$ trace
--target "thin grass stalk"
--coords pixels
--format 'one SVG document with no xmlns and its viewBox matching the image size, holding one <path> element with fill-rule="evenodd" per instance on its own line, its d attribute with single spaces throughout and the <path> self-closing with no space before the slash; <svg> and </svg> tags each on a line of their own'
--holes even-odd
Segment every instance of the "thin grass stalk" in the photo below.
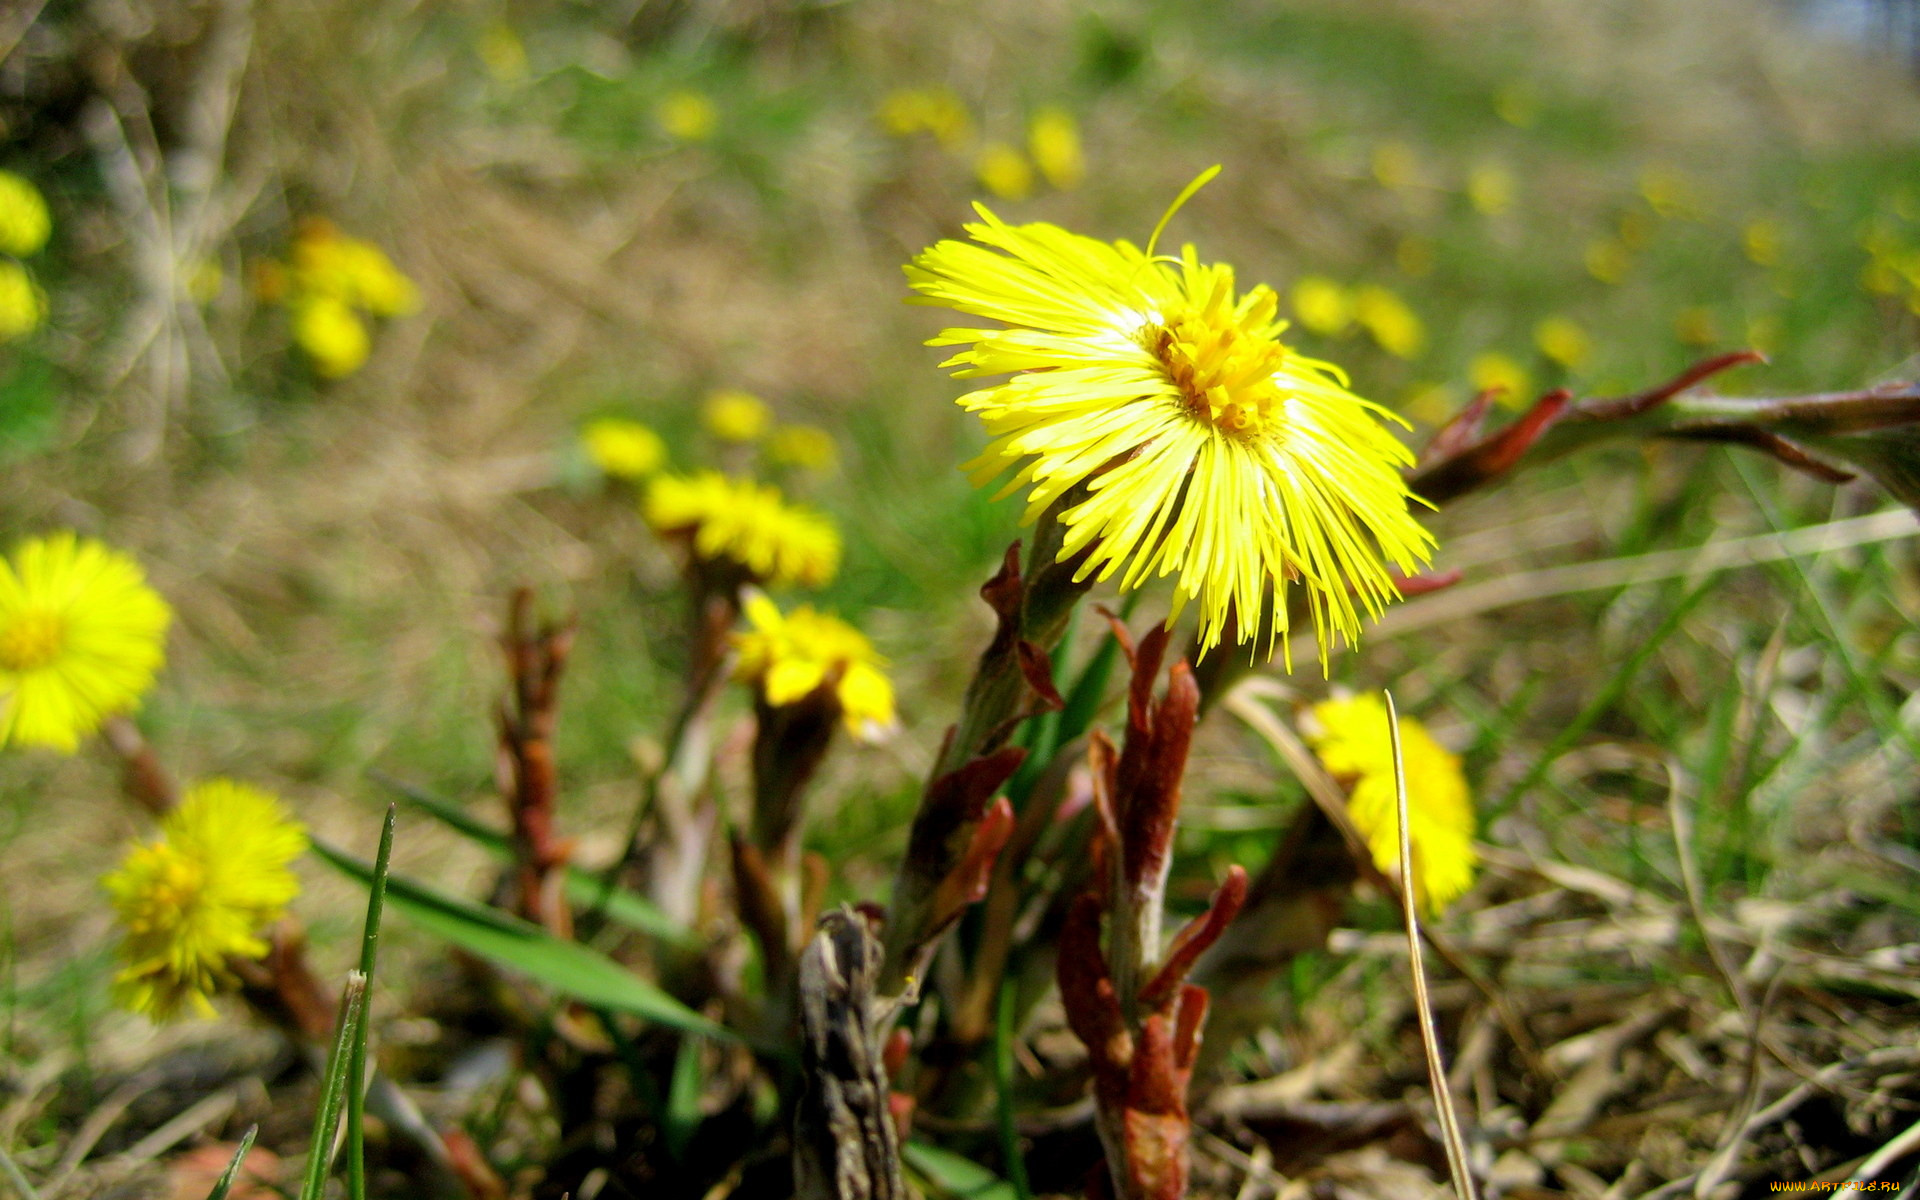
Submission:
<svg viewBox="0 0 1920 1200">
<path fill-rule="evenodd" d="M 259 1130 L 258 1123 L 250 1126 L 243 1135 L 237 1149 L 228 1166 L 217 1181 L 207 1200 L 226 1200 L 253 1145 Z"/>
<path fill-rule="evenodd" d="M 368 1080 L 367 1051 L 370 1030 L 364 1012 L 359 1030 L 351 1045 L 346 1103 L 348 1189 L 351 1200 L 365 1200 L 366 1189 L 364 1146 L 364 1110 Z M 370 983 L 374 971 L 395 825 L 396 805 L 390 804 L 385 817 L 371 881 L 358 970 L 360 975 Z"/>
<path fill-rule="evenodd" d="M 368 978 L 357 970 L 349 971 L 342 996 L 334 1040 L 323 1081 L 323 1092 L 312 1135 L 304 1182 L 300 1194 L 300 1200 L 323 1200 L 340 1123 L 352 1045 L 364 1016 Z"/>
<path fill-rule="evenodd" d="M 4 1175 L 10 1185 L 18 1194 L 21 1200 L 39 1200 L 38 1194 L 10 1156 L 5 1152 L 4 1148 L 0 1148 L 0 1175 Z"/>
<path fill-rule="evenodd" d="M 1016 980 L 1002 980 L 996 1006 L 993 1054 L 993 1069 L 996 1098 L 996 1121 L 1007 1181 L 1012 1185 L 1016 1200 L 1033 1200 L 1015 1121 L 1013 1091 L 1015 1018 L 1018 988 Z"/>
</svg>

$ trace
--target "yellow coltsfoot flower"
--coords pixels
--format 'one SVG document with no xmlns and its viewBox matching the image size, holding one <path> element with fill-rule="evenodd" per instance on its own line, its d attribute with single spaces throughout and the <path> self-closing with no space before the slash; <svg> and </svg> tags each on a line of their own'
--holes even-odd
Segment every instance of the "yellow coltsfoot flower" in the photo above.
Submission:
<svg viewBox="0 0 1920 1200">
<path fill-rule="evenodd" d="M 581 439 L 589 459 L 605 476 L 637 482 L 652 474 L 664 464 L 667 454 L 665 443 L 655 431 L 640 422 L 618 417 L 603 417 L 590 422 L 582 429 Z"/>
<path fill-rule="evenodd" d="M 766 704 L 774 708 L 794 704 L 826 688 L 850 733 L 869 741 L 895 724 L 894 691 L 882 669 L 886 664 L 863 634 L 846 622 L 803 605 L 785 614 L 763 593 L 752 592 L 743 607 L 751 629 L 732 635 L 738 654 L 735 677 L 752 684 Z"/>
<path fill-rule="evenodd" d="M 35 331 L 44 321 L 47 314 L 47 297 L 22 264 L 6 259 L 0 259 L 0 343 L 17 339 Z"/>
<path fill-rule="evenodd" d="M 829 581 L 837 569 L 840 552 L 839 534 L 825 517 L 811 510 L 788 504 L 775 487 L 729 478 L 713 470 L 690 476 L 661 476 L 652 481 L 643 503 L 643 515 L 655 532 L 667 537 L 685 537 L 697 558 L 710 561 L 723 560 L 744 571 L 752 581 L 774 586 L 792 585 L 818 586 Z"/>
<path fill-rule="evenodd" d="M 766 448 L 769 458 L 778 465 L 811 471 L 828 470 L 835 464 L 838 451 L 832 435 L 825 430 L 812 425 L 793 425 L 778 427 L 770 436 Z"/>
<path fill-rule="evenodd" d="M 737 443 L 750 443 L 758 440 L 766 434 L 772 423 L 772 412 L 762 400 L 748 392 L 731 389 L 713 392 L 705 401 L 702 412 L 703 424 L 712 435 L 722 441 Z"/>
<path fill-rule="evenodd" d="M 1478 859 L 1473 844 L 1474 810 L 1459 758 L 1440 745 L 1417 719 L 1402 716 L 1399 725 L 1408 804 L 1409 838 L 1413 856 L 1415 893 L 1425 914 L 1436 915 L 1471 887 Z M 1325 701 L 1312 707 L 1304 731 L 1327 772 L 1349 789 L 1348 811 L 1380 870 L 1393 873 L 1400 861 L 1398 807 L 1387 708 L 1377 693 Z"/>
<path fill-rule="evenodd" d="M 210 996 L 237 986 L 229 961 L 264 957 L 269 947 L 261 932 L 284 914 L 300 887 L 289 866 L 307 847 L 306 834 L 274 796 L 243 784 L 217 779 L 197 784 L 162 822 L 160 839 L 131 848 L 120 867 L 102 879 L 124 929 L 119 955 L 125 965 L 115 977 L 113 991 L 117 1004 L 160 1021 L 172 1019 L 186 1009 L 211 1017 Z"/>
<path fill-rule="evenodd" d="M 163 660 L 165 631 L 172 615 L 164 600 L 146 584 L 142 570 L 131 558 L 102 544 L 64 532 L 24 541 L 0 567 L 0 744 L 42 745 L 69 753 L 108 716 L 131 709 L 150 686 Z"/>
<path fill-rule="evenodd" d="M 293 338 L 312 364 L 314 371 L 323 378 L 336 379 L 352 374 L 365 364 L 371 349 L 370 335 L 364 321 L 344 302 L 330 295 L 312 294 L 295 301 L 291 318 Z"/>
<path fill-rule="evenodd" d="M 44 247 L 51 233 L 51 215 L 44 198 L 32 181 L 12 172 L 0 170 L 0 252 L 17 257 L 30 257 Z"/>
<path fill-rule="evenodd" d="M 1030 122 L 1028 151 L 1034 163 L 1050 186 L 1060 190 L 1071 190 L 1081 182 L 1085 174 L 1085 161 L 1077 124 L 1071 114 L 1063 108 L 1046 107 L 1036 111 Z"/>
<path fill-rule="evenodd" d="M 960 397 L 961 406 L 980 415 L 993 442 L 968 468 L 978 484 L 1016 467 L 1006 491 L 1028 488 L 1028 522 L 1083 482 L 1089 496 L 1060 515 L 1068 529 L 1060 559 L 1088 552 L 1078 578 L 1115 576 L 1123 589 L 1174 574 L 1174 617 L 1188 601 L 1198 604 L 1202 652 L 1218 644 L 1237 612 L 1239 640 L 1252 641 L 1269 589 L 1276 593 L 1273 640 L 1286 643 L 1288 584 L 1304 584 L 1323 662 L 1333 636 L 1356 637 L 1362 611 L 1374 616 L 1398 594 L 1387 564 L 1409 574 L 1431 555 L 1432 537 L 1408 511 L 1409 496 L 1399 471 L 1413 456 L 1382 424 L 1399 418 L 1350 392 L 1339 369 L 1301 355 L 1280 341 L 1279 298 L 1265 285 L 1237 295 L 1231 266 L 1202 264 L 1190 245 L 1176 261 L 1122 241 L 1106 243 L 1043 223 L 1012 226 L 977 205 L 982 221 L 965 227 L 973 242 L 941 241 L 905 267 L 920 301 L 1003 322 L 1003 329 L 947 329 L 929 344 L 967 346 L 943 364 L 961 378 L 1007 375 L 1009 379 Z"/>
</svg>

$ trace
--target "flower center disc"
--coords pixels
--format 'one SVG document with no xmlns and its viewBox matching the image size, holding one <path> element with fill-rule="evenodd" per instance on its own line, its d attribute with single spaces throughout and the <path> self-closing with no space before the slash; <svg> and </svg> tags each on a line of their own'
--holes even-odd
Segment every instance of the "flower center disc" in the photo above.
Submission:
<svg viewBox="0 0 1920 1200">
<path fill-rule="evenodd" d="M 1247 331 L 1228 306 L 1211 304 L 1205 309 L 1181 309 L 1168 312 L 1162 325 L 1149 329 L 1149 346 L 1181 392 L 1190 413 L 1230 435 L 1250 439 L 1275 431 L 1281 419 L 1284 396 L 1271 378 L 1289 352 L 1280 342 Z"/>
<path fill-rule="evenodd" d="M 44 668 L 58 659 L 64 648 L 66 630 L 65 622 L 58 614 L 30 611 L 19 614 L 0 630 L 0 668 L 16 674 Z"/>
</svg>

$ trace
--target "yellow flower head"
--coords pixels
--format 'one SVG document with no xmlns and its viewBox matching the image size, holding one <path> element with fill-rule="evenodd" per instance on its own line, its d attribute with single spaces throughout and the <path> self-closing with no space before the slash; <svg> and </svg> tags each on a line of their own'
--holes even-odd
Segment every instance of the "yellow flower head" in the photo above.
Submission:
<svg viewBox="0 0 1920 1200">
<path fill-rule="evenodd" d="M 419 294 L 413 282 L 397 268 L 383 250 L 368 241 L 347 236 L 322 217 L 304 221 L 291 249 L 291 301 L 297 305 L 304 300 L 324 298 L 344 307 L 357 308 L 376 318 L 407 316 L 419 307 Z"/>
<path fill-rule="evenodd" d="M 1402 716 L 1399 725 L 1408 802 L 1409 836 L 1414 862 L 1414 886 L 1421 908 L 1432 916 L 1470 889 L 1478 859 L 1472 843 L 1475 822 L 1472 800 L 1457 757 L 1440 745 L 1417 719 Z M 1399 829 L 1397 795 L 1386 706 L 1377 694 L 1325 701 L 1311 708 L 1308 738 L 1326 770 L 1349 789 L 1349 813 L 1382 872 L 1393 873 L 1399 862 Z"/>
<path fill-rule="evenodd" d="M 1303 276 L 1295 282 L 1290 294 L 1291 306 L 1301 325 L 1309 331 L 1324 336 L 1332 336 L 1344 333 L 1353 321 L 1353 304 L 1348 292 L 1336 282 L 1323 276 Z"/>
<path fill-rule="evenodd" d="M 1757 265 L 1767 267 L 1779 265 L 1784 236 L 1779 224 L 1769 219 L 1761 218 L 1749 222 L 1743 230 L 1743 249 L 1748 258 Z"/>
<path fill-rule="evenodd" d="M 661 128 L 671 137 L 680 141 L 704 141 L 711 137 L 718 125 L 719 113 L 712 100 L 700 92 L 682 89 L 671 92 L 661 100 L 656 109 L 655 116 Z"/>
<path fill-rule="evenodd" d="M 1380 286 L 1369 286 L 1358 289 L 1353 300 L 1355 317 L 1379 346 L 1393 356 L 1403 359 L 1416 358 L 1425 347 L 1425 329 L 1419 318 L 1394 292 Z"/>
<path fill-rule="evenodd" d="M 150 686 L 164 656 L 164 634 L 171 617 L 167 604 L 147 585 L 140 567 L 131 558 L 98 542 L 63 532 L 24 541 L 0 567 L 0 744 L 49 746 L 69 753 L 109 715 L 132 709 Z"/>
<path fill-rule="evenodd" d="M 816 587 L 829 581 L 837 569 L 840 552 L 839 535 L 823 515 L 785 502 L 777 488 L 706 471 L 693 476 L 660 476 L 651 483 L 642 508 L 647 522 L 662 536 L 688 535 L 694 554 L 705 560 L 728 560 L 745 569 L 754 580 L 774 586 L 793 584 Z"/>
<path fill-rule="evenodd" d="M 192 787 L 178 808 L 162 819 L 160 839 L 131 848 L 119 868 L 102 879 L 124 929 L 119 955 L 125 965 L 114 979 L 114 1000 L 124 1007 L 157 1020 L 169 1020 L 186 1008 L 211 1017 L 210 996 L 236 985 L 228 960 L 260 958 L 270 948 L 260 933 L 282 915 L 300 888 L 289 866 L 306 848 L 306 834 L 274 796 L 240 783 L 215 778 Z"/>
<path fill-rule="evenodd" d="M 847 728 L 854 735 L 869 740 L 893 726 L 895 720 L 893 687 L 881 669 L 886 665 L 863 634 L 845 622 L 802 605 L 784 616 L 771 599 L 755 591 L 747 597 L 744 611 L 752 628 L 732 635 L 738 654 L 735 677 L 753 684 L 767 704 L 776 708 L 800 701 L 822 687 L 829 687 Z"/>
<path fill-rule="evenodd" d="M 325 378 L 341 378 L 356 372 L 365 362 L 370 352 L 370 336 L 364 323 L 344 301 L 329 295 L 312 294 L 295 301 L 292 312 L 292 329 L 294 341 L 308 357 L 316 373 Z"/>
<path fill-rule="evenodd" d="M 1001 199 L 1016 201 L 1026 198 L 1031 193 L 1034 181 L 1032 167 L 1019 150 L 1003 142 L 992 142 L 982 147 L 975 161 L 975 171 L 980 184 L 993 195 Z"/>
<path fill-rule="evenodd" d="M 725 442 L 747 443 L 756 441 L 766 434 L 772 422 L 772 413 L 765 403 L 751 394 L 741 390 L 721 390 L 710 395 L 703 406 L 702 419 L 708 431 L 717 438 Z"/>
<path fill-rule="evenodd" d="M 982 221 L 965 227 L 974 242 L 942 241 L 918 255 L 905 270 L 922 301 L 1005 323 L 1006 328 L 948 328 L 929 344 L 967 346 L 944 363 L 960 378 L 1012 375 L 958 400 L 981 417 L 993 442 L 968 468 L 978 484 L 1017 467 L 1006 491 L 1028 488 L 1029 522 L 1076 485 L 1087 484 L 1089 496 L 1066 511 L 1062 559 L 1088 551 L 1080 577 L 1119 575 L 1122 589 L 1159 575 L 1176 575 L 1173 618 L 1188 601 L 1198 602 L 1202 651 L 1217 645 L 1236 611 L 1240 640 L 1252 640 L 1268 589 L 1277 591 L 1275 640 L 1285 643 L 1288 583 L 1304 583 L 1323 659 L 1333 634 L 1355 638 L 1361 609 L 1375 615 L 1397 594 L 1386 563 L 1410 573 L 1431 554 L 1432 538 L 1408 511 L 1409 497 L 1399 471 L 1413 456 L 1381 423 L 1392 414 L 1350 393 L 1338 368 L 1299 355 L 1280 341 L 1279 297 L 1264 284 L 1238 296 L 1231 266 L 1201 264 L 1190 245 L 1176 261 L 1121 242 L 1105 243 L 1045 223 L 1011 226 L 976 205 Z"/>
<path fill-rule="evenodd" d="M 1619 284 L 1624 280 L 1632 264 L 1631 252 L 1625 243 L 1617 239 L 1607 238 L 1590 241 L 1583 252 L 1584 263 L 1590 275 L 1601 282 L 1609 284 Z"/>
<path fill-rule="evenodd" d="M 899 137 L 909 137 L 922 132 L 931 133 L 947 150 L 956 150 L 972 137 L 972 121 L 963 101 L 948 88 L 899 89 L 889 93 L 880 106 L 878 115 L 881 125 L 890 133 Z"/>
<path fill-rule="evenodd" d="M 590 422 L 582 431 L 582 442 L 589 458 L 602 473 L 611 477 L 633 481 L 645 478 L 661 467 L 666 459 L 666 446 L 658 434 L 640 422 L 618 417 L 603 417 Z"/>
<path fill-rule="evenodd" d="M 793 425 L 776 428 L 767 442 L 767 452 L 771 460 L 779 465 L 814 471 L 831 469 L 837 457 L 837 448 L 833 437 L 826 430 L 810 425 Z"/>
<path fill-rule="evenodd" d="M 1592 350 L 1591 338 L 1580 325 L 1569 318 L 1555 315 L 1544 319 L 1536 325 L 1533 336 L 1537 348 L 1550 360 L 1569 370 L 1576 370 L 1588 360 Z"/>
<path fill-rule="evenodd" d="M 19 257 L 29 257 L 44 247 L 51 233 L 51 216 L 44 198 L 32 182 L 17 174 L 0 169 L 0 252 Z"/>
<path fill-rule="evenodd" d="M 1507 211 L 1512 205 L 1516 190 L 1514 176 L 1504 167 L 1497 164 L 1483 164 L 1470 171 L 1467 184 L 1467 195 L 1473 208 L 1484 215 L 1495 216 Z"/>
<path fill-rule="evenodd" d="M 1475 356 L 1469 367 L 1469 379 L 1476 392 L 1499 391 L 1497 402 L 1507 407 L 1516 408 L 1523 406 L 1531 400 L 1532 385 L 1528 370 L 1514 359 L 1498 351 L 1488 351 Z"/>
<path fill-rule="evenodd" d="M 1413 149 L 1404 141 L 1388 140 L 1378 144 L 1372 152 L 1371 169 L 1376 181 L 1389 190 L 1403 191 L 1417 184 L 1420 168 Z"/>
<path fill-rule="evenodd" d="M 1046 107 L 1037 111 L 1031 119 L 1029 131 L 1029 152 L 1040 173 L 1052 187 L 1062 190 L 1072 189 L 1080 183 L 1085 174 L 1085 162 L 1077 124 L 1070 113 L 1058 107 Z"/>
<path fill-rule="evenodd" d="M 0 259 L 0 343 L 20 338 L 39 328 L 47 315 L 47 298 L 23 265 L 10 259 Z"/>
</svg>

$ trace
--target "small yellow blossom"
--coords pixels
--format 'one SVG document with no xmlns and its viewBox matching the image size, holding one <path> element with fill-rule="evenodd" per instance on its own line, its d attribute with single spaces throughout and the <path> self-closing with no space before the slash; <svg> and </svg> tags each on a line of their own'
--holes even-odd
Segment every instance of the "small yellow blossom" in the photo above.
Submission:
<svg viewBox="0 0 1920 1200">
<path fill-rule="evenodd" d="M 1419 166 L 1415 153 L 1407 143 L 1395 139 L 1379 143 L 1371 154 L 1371 171 L 1376 181 L 1382 186 L 1393 191 L 1402 191 L 1418 183 Z"/>
<path fill-rule="evenodd" d="M 1419 721 L 1403 715 L 1398 721 L 1407 796 L 1408 840 L 1412 849 L 1414 890 L 1422 911 L 1435 916 L 1471 888 L 1479 857 L 1472 841 L 1475 822 L 1472 798 L 1457 757 L 1439 744 Z M 1398 799 L 1387 708 L 1379 695 L 1363 694 L 1313 705 L 1305 732 L 1327 772 L 1349 789 L 1348 811 L 1380 870 L 1392 874 L 1401 859 Z"/>
<path fill-rule="evenodd" d="M 1765 267 L 1777 266 L 1780 260 L 1784 234 L 1777 222 L 1763 218 L 1750 221 L 1743 230 L 1742 245 L 1746 256 L 1757 265 Z"/>
<path fill-rule="evenodd" d="M 1003 142 L 992 142 L 982 147 L 975 161 L 975 172 L 979 183 L 997 198 L 1017 201 L 1025 198 L 1031 193 L 1033 185 L 1033 168 L 1019 150 Z"/>
<path fill-rule="evenodd" d="M 1564 316 L 1555 315 L 1544 319 L 1536 325 L 1533 334 L 1535 344 L 1549 360 L 1568 370 L 1577 370 L 1589 359 L 1592 349 L 1591 338 L 1579 324 Z"/>
<path fill-rule="evenodd" d="M 661 129 L 674 139 L 686 142 L 705 141 L 713 135 L 718 125 L 719 113 L 711 99 L 696 90 L 678 89 L 667 94 L 656 106 L 655 118 Z"/>
<path fill-rule="evenodd" d="M 290 302 L 297 305 L 304 297 L 324 297 L 383 319 L 408 315 L 418 308 L 418 293 L 413 282 L 396 267 L 384 251 L 370 242 L 346 235 L 322 217 L 303 221 L 291 248 Z"/>
<path fill-rule="evenodd" d="M 1079 185 L 1085 175 L 1085 162 L 1077 124 L 1071 113 L 1059 107 L 1044 107 L 1035 112 L 1029 125 L 1029 152 L 1042 177 L 1054 188 L 1067 191 Z"/>
<path fill-rule="evenodd" d="M 1684 345 L 1699 348 L 1711 347 L 1722 340 L 1718 323 L 1711 309 L 1705 306 L 1690 306 L 1676 314 L 1674 325 L 1675 336 Z"/>
<path fill-rule="evenodd" d="M 1423 323 L 1397 294 L 1383 287 L 1372 285 L 1358 289 L 1354 297 L 1354 317 L 1382 349 L 1399 359 L 1416 358 L 1425 348 L 1426 336 Z"/>
<path fill-rule="evenodd" d="M 1624 280 L 1631 266 L 1632 260 L 1631 254 L 1625 244 L 1618 240 L 1609 238 L 1590 241 L 1584 250 L 1584 261 L 1587 271 L 1596 279 L 1604 283 L 1617 285 Z"/>
<path fill-rule="evenodd" d="M 170 1020 L 186 1009 L 212 1017 L 211 995 L 238 986 L 229 962 L 263 957 L 270 947 L 261 933 L 284 914 L 300 887 L 289 866 L 308 845 L 305 831 L 270 793 L 231 781 L 216 779 L 197 784 L 162 821 L 159 839 L 132 847 L 119 868 L 102 879 L 124 931 L 118 955 L 126 965 L 116 975 L 112 991 L 117 1004 L 158 1021 Z"/>
<path fill-rule="evenodd" d="M 1530 83 L 1522 80 L 1512 82 L 1501 88 L 1494 98 L 1494 107 L 1497 114 L 1502 120 L 1515 127 L 1526 128 L 1533 126 L 1538 119 L 1540 104 L 1537 92 Z"/>
<path fill-rule="evenodd" d="M 1444 383 L 1421 383 L 1410 389 L 1401 405 L 1402 411 L 1419 421 L 1435 426 L 1444 425 L 1455 413 L 1457 407 L 1455 389 Z"/>
<path fill-rule="evenodd" d="M 755 581 L 773 586 L 798 585 L 819 586 L 829 581 L 837 569 L 841 549 L 839 535 L 828 519 L 808 509 L 788 504 L 776 488 L 746 480 L 734 480 L 711 470 L 691 476 L 658 476 L 652 482 L 644 499 L 643 514 L 652 528 L 665 537 L 688 537 L 693 553 L 704 561 L 729 561 Z"/>
<path fill-rule="evenodd" d="M 1296 280 L 1290 294 L 1291 308 L 1302 327 L 1321 336 L 1332 336 L 1344 333 L 1353 321 L 1353 302 L 1347 290 L 1334 281 L 1323 276 L 1309 275 Z"/>
<path fill-rule="evenodd" d="M 511 25 L 503 21 L 497 21 L 488 25 L 478 39 L 476 50 L 482 64 L 489 76 L 497 82 L 505 84 L 517 83 L 525 79 L 529 72 L 528 58 L 524 42 Z"/>
<path fill-rule="evenodd" d="M 1512 173 L 1499 164 L 1481 164 L 1470 172 L 1467 184 L 1467 196 L 1475 210 L 1485 215 L 1494 216 L 1505 212 L 1513 205 L 1516 192 L 1516 184 Z"/>
<path fill-rule="evenodd" d="M 1399 270 L 1412 278 L 1421 278 L 1430 274 L 1434 268 L 1436 256 L 1433 243 L 1429 239 L 1412 235 L 1399 238 L 1395 248 L 1395 263 Z"/>
<path fill-rule="evenodd" d="M 591 422 L 583 429 L 581 437 L 588 457 L 601 472 L 610 477 L 631 481 L 643 479 L 659 469 L 665 461 L 667 453 L 665 443 L 655 431 L 640 422 L 620 417 L 602 417 Z"/>
<path fill-rule="evenodd" d="M 845 622 L 802 605 L 784 616 L 772 600 L 757 591 L 749 594 L 743 607 L 751 629 L 732 635 L 738 654 L 735 677 L 753 684 L 766 704 L 775 708 L 793 704 L 823 688 L 829 689 L 849 732 L 869 741 L 895 724 L 894 691 L 882 669 L 886 664 L 863 634 Z"/>
<path fill-rule="evenodd" d="M 108 716 L 132 709 L 151 685 L 164 657 L 164 634 L 172 616 L 164 600 L 146 584 L 141 567 L 129 557 L 98 542 L 63 532 L 24 541 L 0 567 L 0 744 L 49 746 L 69 753 Z"/>
<path fill-rule="evenodd" d="M 750 393 L 735 389 L 725 389 L 710 394 L 703 405 L 702 420 L 709 433 L 723 442 L 748 443 L 757 441 L 766 434 L 772 422 L 772 412 L 765 403 Z"/>
<path fill-rule="evenodd" d="M 767 454 L 775 464 L 810 471 L 830 470 L 837 458 L 837 447 L 832 435 L 819 427 L 807 425 L 792 425 L 777 427 L 768 439 Z"/>
<path fill-rule="evenodd" d="M 292 312 L 293 339 L 311 362 L 316 373 L 325 378 L 333 379 L 350 375 L 364 365 L 370 351 L 370 337 L 364 323 L 346 303 L 332 296 L 316 294 L 305 297 L 295 302 Z"/>
<path fill-rule="evenodd" d="M 881 125 L 891 134 L 904 138 L 923 132 L 931 134 L 947 150 L 957 150 L 971 139 L 973 131 L 972 121 L 964 102 L 948 88 L 898 89 L 888 94 L 880 106 L 878 115 Z"/>
<path fill-rule="evenodd" d="M 9 259 L 0 259 L 0 343 L 20 338 L 39 328 L 47 316 L 47 298 L 23 265 Z"/>
<path fill-rule="evenodd" d="M 44 247 L 51 233 L 51 215 L 43 196 L 31 181 L 15 173 L 0 170 L 0 252 L 19 257 L 29 257 Z"/>
<path fill-rule="evenodd" d="M 1532 386 L 1529 374 L 1523 366 L 1511 357 L 1496 351 L 1488 351 L 1475 356 L 1469 367 L 1469 379 L 1476 392 L 1499 391 L 1497 401 L 1504 406 L 1517 408 L 1526 405 L 1532 398 Z"/>
</svg>

